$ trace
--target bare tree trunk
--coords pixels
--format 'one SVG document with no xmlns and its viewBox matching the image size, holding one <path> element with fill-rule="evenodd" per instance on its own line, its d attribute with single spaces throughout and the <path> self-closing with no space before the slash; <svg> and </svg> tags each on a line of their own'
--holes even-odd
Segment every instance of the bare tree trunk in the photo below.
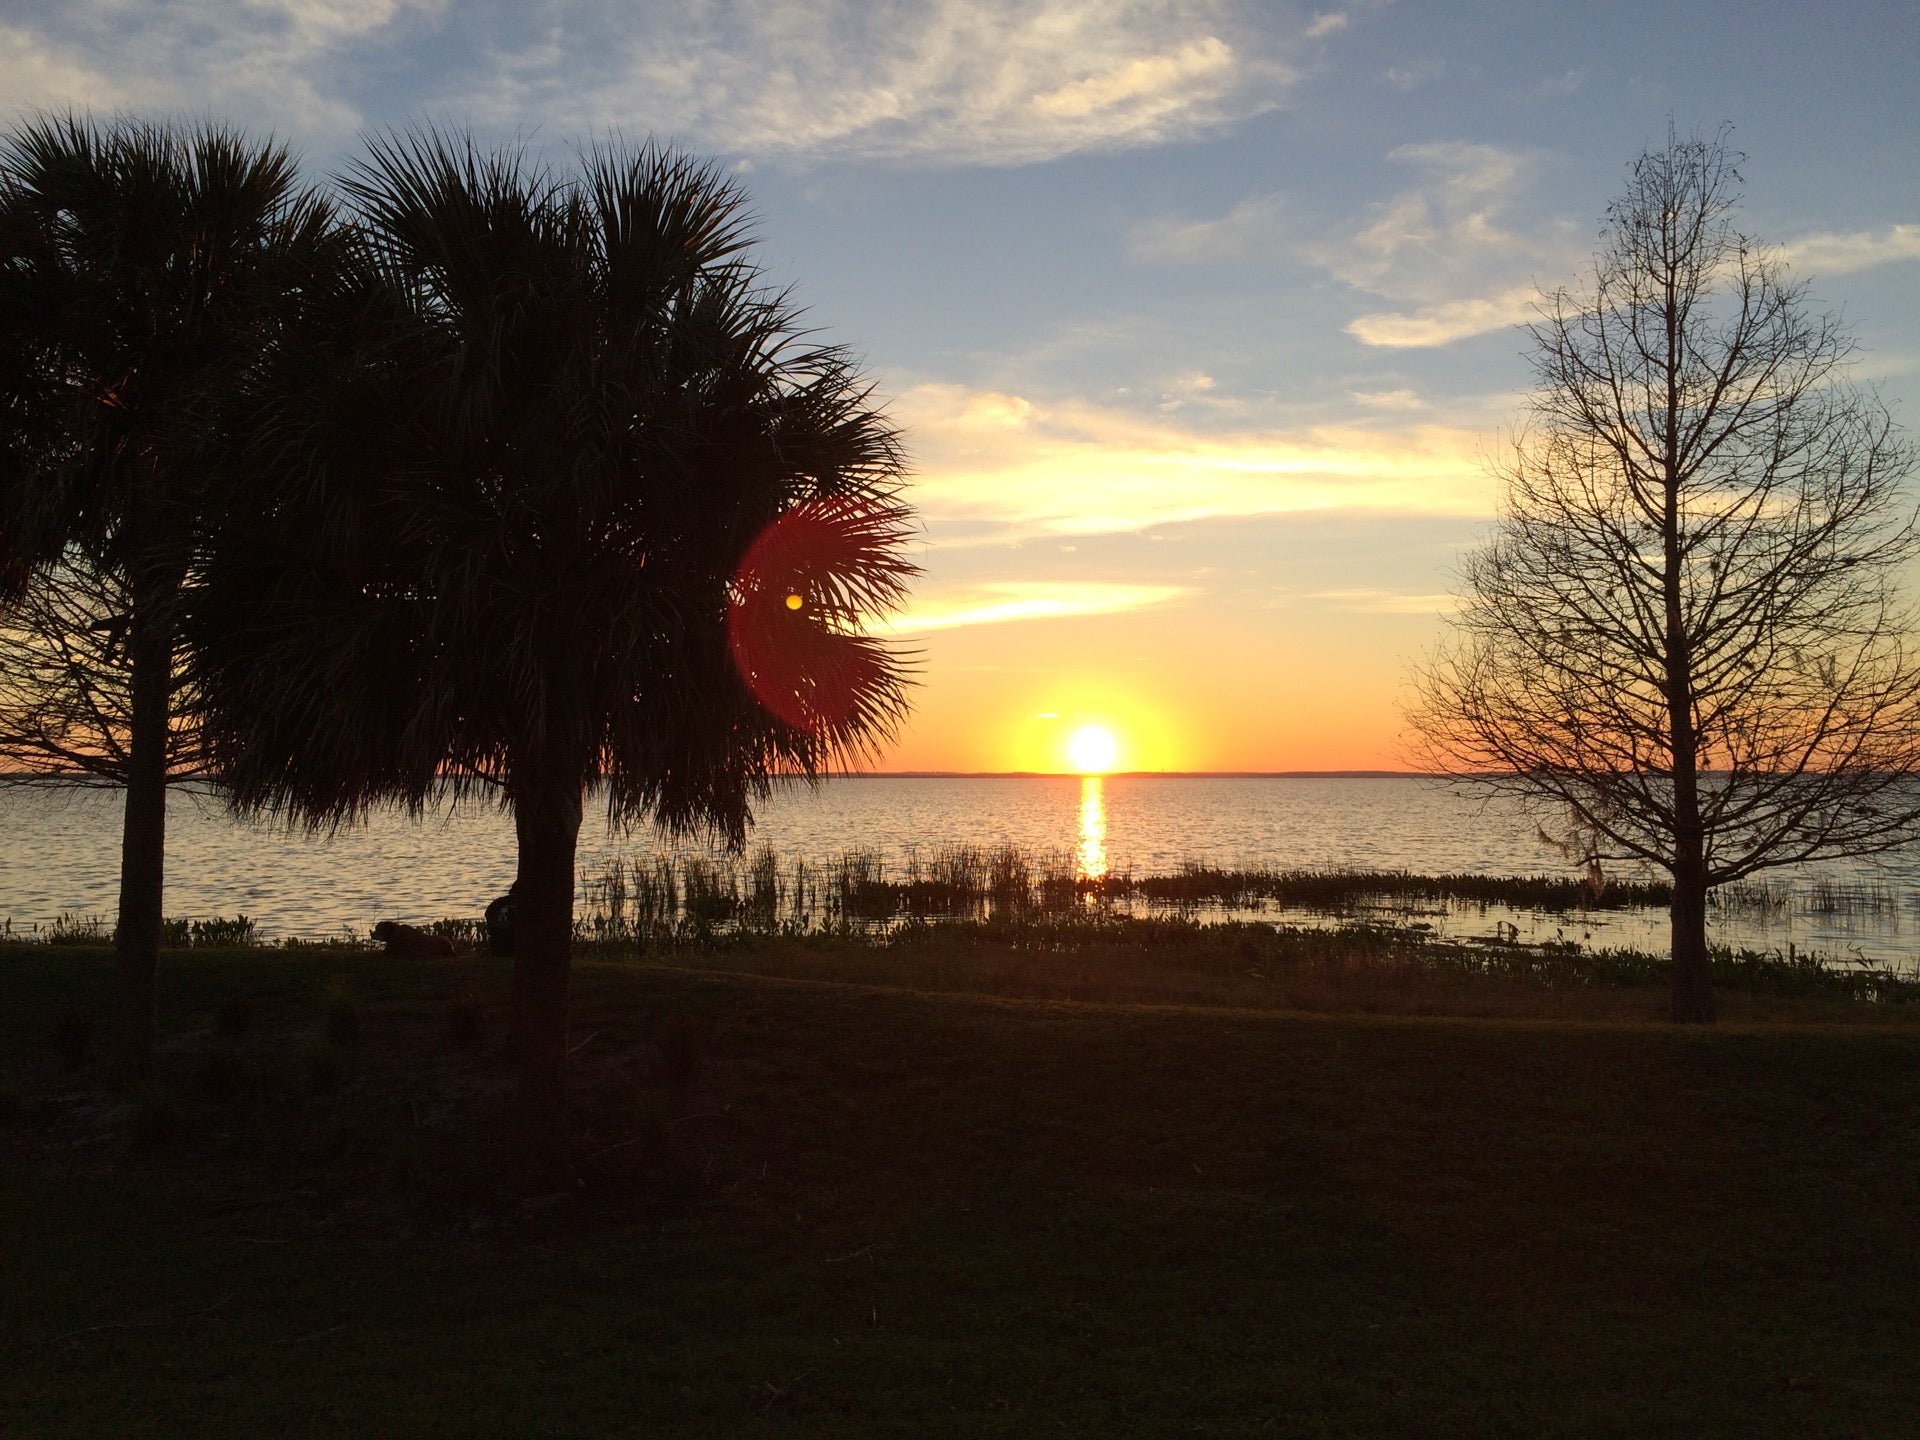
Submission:
<svg viewBox="0 0 1920 1440">
<path fill-rule="evenodd" d="M 123 822 L 121 875 L 115 948 L 118 982 L 114 1069 L 123 1081 L 138 1078 L 151 1067 L 156 1029 L 158 953 L 163 933 L 163 915 L 169 727 L 173 650 L 171 629 L 147 596 L 148 603 L 133 606 L 131 642 L 131 709 Z"/>
<path fill-rule="evenodd" d="M 1665 273 L 1666 408 L 1663 437 L 1663 587 L 1666 675 L 1672 793 L 1673 883 L 1670 954 L 1672 1019 L 1677 1023 L 1709 1023 L 1715 1018 L 1705 934 L 1706 863 L 1704 830 L 1699 799 L 1699 736 L 1695 721 L 1694 658 L 1682 600 L 1682 573 L 1688 559 L 1682 548 L 1680 509 L 1682 405 L 1679 385 L 1684 359 L 1682 336 L 1682 300 L 1673 258 Z"/>
<path fill-rule="evenodd" d="M 1705 866 L 1698 856 L 1697 838 L 1692 859 L 1678 859 L 1674 870 L 1671 908 L 1672 1018 L 1676 1023 L 1711 1023 L 1716 1017 L 1705 931 L 1706 897 Z"/>
<path fill-rule="evenodd" d="M 1715 1017 L 1705 930 L 1706 890 L 1705 833 L 1700 811 L 1698 765 L 1698 737 L 1693 722 L 1689 656 L 1684 635 L 1678 632 L 1678 598 L 1670 600 L 1674 624 L 1669 643 L 1670 737 L 1672 764 L 1673 841 L 1671 923 L 1671 1018 L 1677 1023 L 1710 1023 Z"/>
<path fill-rule="evenodd" d="M 514 991 L 513 1036 L 520 1071 L 519 1098 L 528 1163 L 542 1170 L 554 1169 L 564 1157 L 566 1129 L 565 1067 L 568 1031 L 568 990 L 573 919 L 574 863 L 582 813 L 582 786 L 577 778 L 554 781 L 543 776 L 532 785 L 515 788 L 514 805 L 519 871 L 514 902 Z"/>
</svg>

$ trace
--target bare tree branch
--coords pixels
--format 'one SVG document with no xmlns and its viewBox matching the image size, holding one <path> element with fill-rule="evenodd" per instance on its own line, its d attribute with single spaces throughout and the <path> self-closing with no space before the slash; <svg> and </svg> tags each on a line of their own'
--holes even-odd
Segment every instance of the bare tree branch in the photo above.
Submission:
<svg viewBox="0 0 1920 1440">
<path fill-rule="evenodd" d="M 132 708 L 132 667 L 127 647 L 130 601 L 125 580 L 116 569 L 98 564 L 79 547 L 68 547 L 59 562 L 34 575 L 0 626 L 0 757 L 14 781 L 50 778 L 93 780 L 118 787 L 126 783 Z M 171 781 L 207 775 L 201 744 L 198 699 L 186 677 L 184 648 L 177 643 L 167 737 L 167 773 Z"/>
</svg>

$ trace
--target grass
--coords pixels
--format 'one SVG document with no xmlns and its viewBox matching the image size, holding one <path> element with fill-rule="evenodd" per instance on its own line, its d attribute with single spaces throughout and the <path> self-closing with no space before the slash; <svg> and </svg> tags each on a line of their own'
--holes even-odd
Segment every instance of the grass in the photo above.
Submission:
<svg viewBox="0 0 1920 1440">
<path fill-rule="evenodd" d="M 1670 902 L 1670 886 L 1625 880 L 1595 888 L 1584 880 L 1551 877 L 1425 876 L 1401 872 L 1284 870 L 1189 865 L 1170 875 L 1137 876 L 1122 866 L 1096 878 L 1083 874 L 1070 851 L 1036 852 L 1010 846 L 947 845 L 908 853 L 892 863 L 878 852 L 852 851 L 827 862 L 780 856 L 767 846 L 746 857 L 688 854 L 617 860 L 583 886 L 582 933 L 599 940 L 658 939 L 690 929 L 704 935 L 727 930 L 781 935 L 907 919 L 1062 918 L 1095 910 L 1139 916 L 1191 911 L 1290 908 L 1337 914 L 1384 901 L 1503 905 L 1550 912 L 1658 907 Z"/>
<path fill-rule="evenodd" d="M 575 982 L 575 1120 L 586 1183 L 563 1195 L 522 1195 L 500 1181 L 493 1139 L 509 1087 L 501 1046 L 510 967 L 500 960 L 397 962 L 358 950 L 194 949 L 165 957 L 161 1073 L 139 1096 L 110 1096 L 88 1057 L 69 1070 L 56 1042 L 62 1017 L 105 1015 L 111 957 L 86 946 L 0 948 L 0 1433 L 27 1435 L 1254 1435 L 1839 1435 L 1912 1433 L 1920 1384 L 1920 1252 L 1910 1208 L 1920 1177 L 1920 1009 L 1753 976 L 1723 996 L 1730 1023 L 1688 1032 L 1654 1023 L 1665 997 L 1646 976 L 1477 967 L 1385 937 L 1285 936 L 1137 921 L 1133 926 L 926 927 L 887 947 L 828 937 L 585 952 Z"/>
</svg>

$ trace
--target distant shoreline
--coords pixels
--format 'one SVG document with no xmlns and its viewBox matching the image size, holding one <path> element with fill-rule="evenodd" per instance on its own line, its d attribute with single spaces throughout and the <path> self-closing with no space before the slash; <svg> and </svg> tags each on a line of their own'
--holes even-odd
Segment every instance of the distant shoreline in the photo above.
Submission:
<svg viewBox="0 0 1920 1440">
<path fill-rule="evenodd" d="M 1133 779 L 1364 779 L 1387 778 L 1441 779 L 1449 778 L 1429 772 L 1385 770 L 1326 770 L 1238 771 L 1121 771 L 1097 773 L 1094 778 Z M 983 779 L 1088 778 L 1088 771 L 1019 771 L 973 772 L 933 770 L 906 771 L 862 771 L 828 772 L 821 779 Z M 107 788 L 119 788 L 120 781 L 89 775 L 0 770 L 0 784 L 13 781 L 72 782 Z M 189 776 L 171 780 L 172 785 L 212 783 L 209 776 Z"/>
<path fill-rule="evenodd" d="M 1216 778 L 1223 779 L 1437 779 L 1446 778 L 1432 773 L 1387 770 L 1197 771 L 1118 771 L 1090 775 L 1086 772 L 1070 771 L 1042 772 L 1028 771 L 974 772 L 920 770 L 916 771 L 876 771 L 838 772 L 822 778 L 841 779 L 1012 779 L 1041 778 L 1184 779 Z"/>
</svg>

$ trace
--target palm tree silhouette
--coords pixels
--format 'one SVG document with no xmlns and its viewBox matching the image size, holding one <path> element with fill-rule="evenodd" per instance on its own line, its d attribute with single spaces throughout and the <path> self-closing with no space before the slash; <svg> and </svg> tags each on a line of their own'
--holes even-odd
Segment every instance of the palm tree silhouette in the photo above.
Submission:
<svg viewBox="0 0 1920 1440">
<path fill-rule="evenodd" d="M 904 711 L 905 663 L 860 624 L 898 601 L 910 574 L 899 443 L 844 352 L 806 340 L 785 297 L 766 292 L 748 261 L 742 193 L 710 167 L 655 146 L 590 148 L 568 174 L 426 130 L 379 141 L 342 181 L 359 226 L 355 250 L 256 389 L 253 453 L 278 476 L 210 553 L 196 632 L 204 636 L 209 743 L 240 807 L 333 825 L 387 800 L 422 809 L 449 794 L 497 793 L 516 821 L 515 1025 L 524 1112 L 536 1139 L 560 1131 L 576 847 L 586 790 L 603 788 L 610 822 L 743 842 L 752 804 L 782 772 L 808 775 L 883 738 Z"/>
<path fill-rule="evenodd" d="M 121 119 L 103 125 L 72 115 L 28 122 L 0 142 L 0 595 L 18 601 L 30 585 L 60 585 L 62 572 L 102 574 L 126 608 L 99 621 L 130 678 L 122 777 L 126 788 L 116 949 L 119 974 L 118 1069 L 138 1074 L 151 1058 L 163 900 L 170 729 L 182 680 L 177 631 L 180 602 L 198 540 L 232 470 L 225 405 L 261 352 L 299 267 L 328 227 L 327 208 L 301 187 L 289 152 L 209 122 L 186 128 Z"/>
</svg>

